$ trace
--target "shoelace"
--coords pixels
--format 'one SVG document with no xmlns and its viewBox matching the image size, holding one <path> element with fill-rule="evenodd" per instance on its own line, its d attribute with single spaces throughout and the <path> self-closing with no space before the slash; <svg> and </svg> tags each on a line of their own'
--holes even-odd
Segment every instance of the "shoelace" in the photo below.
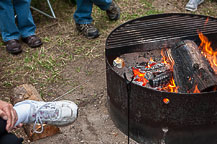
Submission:
<svg viewBox="0 0 217 144">
<path fill-rule="evenodd" d="M 51 103 L 47 103 L 43 105 L 38 108 L 35 114 L 36 116 L 33 128 L 33 132 L 36 133 L 42 133 L 44 129 L 43 127 L 43 123 L 41 117 L 45 117 L 51 119 L 53 121 L 55 121 L 57 119 L 58 115 L 58 114 L 55 113 L 58 111 L 55 106 L 55 105 Z M 36 128 L 36 125 L 39 123 L 41 127 L 41 129 L 39 132 Z M 47 110 L 43 110 L 43 112 L 40 111 L 44 108 Z"/>
<path fill-rule="evenodd" d="M 90 24 L 82 24 L 81 29 L 82 30 L 89 30 L 87 29 L 94 27 Z"/>
<path fill-rule="evenodd" d="M 109 8 L 109 11 L 112 12 L 115 10 L 115 5 L 112 1 L 112 3 Z"/>
</svg>

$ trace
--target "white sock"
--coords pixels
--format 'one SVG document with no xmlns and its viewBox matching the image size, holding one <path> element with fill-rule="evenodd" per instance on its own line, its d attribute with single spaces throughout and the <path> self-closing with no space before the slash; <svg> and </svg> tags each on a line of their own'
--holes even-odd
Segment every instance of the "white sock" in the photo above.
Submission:
<svg viewBox="0 0 217 144">
<path fill-rule="evenodd" d="M 14 106 L 14 108 L 17 113 L 18 119 L 14 127 L 16 127 L 18 124 L 23 123 L 28 123 L 28 118 L 30 111 L 30 104 L 20 104 L 22 105 Z"/>
</svg>

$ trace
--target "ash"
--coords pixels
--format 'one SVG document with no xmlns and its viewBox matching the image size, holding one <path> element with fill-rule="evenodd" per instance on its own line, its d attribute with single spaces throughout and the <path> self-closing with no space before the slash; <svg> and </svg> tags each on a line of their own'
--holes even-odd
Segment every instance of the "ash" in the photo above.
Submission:
<svg viewBox="0 0 217 144">
<path fill-rule="evenodd" d="M 124 60 L 125 66 L 126 67 L 121 68 L 113 67 L 116 72 L 123 77 L 124 73 L 125 73 L 127 78 L 129 81 L 133 78 L 133 83 L 134 83 L 138 85 L 150 88 L 157 90 L 157 89 L 161 89 L 166 85 L 168 84 L 172 77 L 171 65 L 162 62 L 161 50 L 151 50 L 153 51 L 140 52 L 130 53 L 124 54 L 119 57 Z M 139 73 L 141 73 L 141 75 L 135 75 L 135 71 Z"/>
</svg>

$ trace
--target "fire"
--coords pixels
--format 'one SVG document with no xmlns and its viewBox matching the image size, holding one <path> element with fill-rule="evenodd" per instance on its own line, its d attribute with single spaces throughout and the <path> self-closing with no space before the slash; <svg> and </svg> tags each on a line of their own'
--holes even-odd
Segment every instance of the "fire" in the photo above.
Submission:
<svg viewBox="0 0 217 144">
<path fill-rule="evenodd" d="M 195 89 L 193 93 L 200 93 L 200 92 L 197 85 L 196 84 Z"/>
<path fill-rule="evenodd" d="M 169 85 L 168 84 L 169 90 L 169 92 L 173 92 L 178 93 L 178 88 L 175 83 L 174 78 L 172 78 Z"/>
<path fill-rule="evenodd" d="M 145 73 L 141 73 L 139 69 L 133 68 L 132 68 L 135 79 L 135 81 L 142 82 L 143 82 L 142 86 L 145 86 L 148 82 L 148 81 L 145 77 Z M 156 64 L 152 58 L 150 58 L 148 65 L 147 64 L 146 68 L 150 68 L 155 65 L 156 65 Z"/>
<path fill-rule="evenodd" d="M 151 68 L 152 66 L 156 65 L 156 64 L 153 59 L 152 57 L 151 57 L 148 64 L 147 68 Z"/>
<path fill-rule="evenodd" d="M 140 70 L 136 68 L 132 68 L 133 73 L 135 78 L 134 81 L 142 82 L 142 86 L 146 86 L 146 85 L 149 81 L 145 78 L 145 74 L 147 73 L 144 73 L 140 72 Z M 161 88 L 159 88 L 159 90 L 163 90 L 165 91 L 178 93 L 178 87 L 177 87 L 173 78 L 173 76 L 169 83 Z M 150 68 L 156 65 L 158 63 L 154 62 L 153 58 L 150 58 L 150 59 L 147 66 L 146 67 L 146 68 Z M 164 54 L 163 49 L 161 52 L 162 58 L 162 62 L 160 63 L 169 64 L 168 61 L 167 63 L 167 58 Z M 173 63 L 171 64 L 169 65 L 172 65 L 173 67 L 174 63 Z M 173 69 L 171 66 L 171 70 Z"/>
<path fill-rule="evenodd" d="M 166 87 L 162 88 L 163 90 L 167 90 L 169 92 L 173 92 L 178 93 L 178 88 L 175 83 L 173 76 L 169 83 Z M 168 64 L 168 63 L 167 60 L 166 62 L 167 58 L 164 53 L 164 51 L 162 48 L 161 53 L 162 59 L 162 63 Z M 170 62 L 171 60 L 170 66 L 171 64 L 171 70 L 173 70 L 173 67 L 175 63 L 173 59 L 169 56 Z"/>
<path fill-rule="evenodd" d="M 208 38 L 201 33 L 203 32 L 198 32 L 199 37 L 201 41 L 201 43 L 199 47 L 201 50 L 201 52 L 206 58 L 209 62 L 215 73 L 217 74 L 217 51 L 214 51 L 212 47 L 211 46 L 211 42 L 209 42 Z"/>
<path fill-rule="evenodd" d="M 162 48 L 161 52 L 162 60 L 163 63 L 167 64 L 166 58 L 167 59 L 165 55 L 164 54 L 164 50 Z"/>
<path fill-rule="evenodd" d="M 138 70 L 140 69 L 132 68 L 135 79 L 136 77 L 135 81 L 143 82 L 143 85 L 141 86 L 145 86 L 147 84 L 148 80 L 146 79 L 145 79 L 144 75 L 145 77 L 145 73 L 142 73 Z"/>
<path fill-rule="evenodd" d="M 208 16 L 204 24 L 204 29 L 207 24 L 209 20 L 209 18 Z"/>
<path fill-rule="evenodd" d="M 170 92 L 178 93 L 178 88 L 180 87 L 177 87 L 175 83 L 174 78 L 172 78 L 167 86 L 163 87 L 161 90 L 167 91 Z"/>
<path fill-rule="evenodd" d="M 215 73 L 216 75 L 217 73 L 217 51 L 214 51 L 212 47 L 211 46 L 211 42 L 209 42 L 208 38 L 204 36 L 201 32 L 198 31 L 198 35 L 201 40 L 201 45 L 200 43 L 199 49 L 201 49 L 201 52 L 204 56 L 209 62 Z M 140 71 L 140 69 L 138 68 L 132 68 L 134 76 L 134 81 L 137 81 L 142 83 L 142 86 L 146 86 L 148 82 L 150 81 L 146 79 L 148 74 L 144 71 Z M 171 79 L 167 81 L 167 84 L 161 86 L 156 88 L 159 90 L 170 92 L 178 93 L 178 90 L 179 88 L 175 83 L 174 77 L 172 75 L 172 79 L 170 76 Z M 175 63 L 172 57 L 172 56 L 168 55 L 171 53 L 167 53 L 167 56 L 165 56 L 164 49 L 163 50 L 162 48 L 161 53 L 162 58 L 160 63 L 168 66 L 169 64 L 170 68 L 167 68 L 171 71 L 173 71 L 173 67 Z M 146 67 L 145 65 L 145 68 L 149 69 L 149 68 L 151 69 L 156 66 L 158 66 L 159 63 L 154 61 L 151 57 Z M 193 93 L 200 93 L 200 92 L 197 85 L 196 85 Z M 193 79 L 191 77 L 187 79 L 190 81 Z M 208 19 L 207 18 L 206 23 L 208 22 Z M 167 50 L 168 51 L 171 49 Z"/>
</svg>

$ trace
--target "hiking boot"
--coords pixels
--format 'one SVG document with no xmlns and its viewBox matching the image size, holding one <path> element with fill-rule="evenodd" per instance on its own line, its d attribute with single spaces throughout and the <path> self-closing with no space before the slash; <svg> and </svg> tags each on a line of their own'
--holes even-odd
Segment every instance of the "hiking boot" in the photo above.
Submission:
<svg viewBox="0 0 217 144">
<path fill-rule="evenodd" d="M 76 104 L 70 101 L 65 100 L 59 101 L 50 102 L 36 101 L 30 100 L 26 100 L 15 104 L 15 107 L 22 104 L 30 104 L 30 111 L 28 117 L 28 122 L 26 123 L 34 123 L 33 129 L 35 133 L 42 133 L 43 131 L 43 123 L 60 126 L 71 124 L 73 122 L 74 122 L 77 116 L 77 110 L 78 108 Z M 36 125 L 38 122 L 41 126 L 41 130 L 39 131 L 36 130 Z"/>
<path fill-rule="evenodd" d="M 22 38 L 23 42 L 25 42 L 29 47 L 34 48 L 38 47 L 42 45 L 42 43 L 40 39 L 40 38 L 35 35 L 32 35 L 25 38 Z"/>
<path fill-rule="evenodd" d="M 90 39 L 93 39 L 98 37 L 99 36 L 99 32 L 97 28 L 92 24 L 76 24 L 76 27 L 79 32 L 80 32 L 86 37 Z"/>
<path fill-rule="evenodd" d="M 14 54 L 18 54 L 22 52 L 21 46 L 19 40 L 15 39 L 13 39 L 6 42 L 6 49 L 8 53 Z"/>
<path fill-rule="evenodd" d="M 108 10 L 106 10 L 106 12 L 110 20 L 118 20 L 120 17 L 120 9 L 118 5 L 113 1 L 112 2 Z"/>
<path fill-rule="evenodd" d="M 189 1 L 186 5 L 185 9 L 191 11 L 196 11 L 199 4 L 202 4 L 200 3 L 204 2 L 204 0 L 189 0 Z"/>
</svg>

